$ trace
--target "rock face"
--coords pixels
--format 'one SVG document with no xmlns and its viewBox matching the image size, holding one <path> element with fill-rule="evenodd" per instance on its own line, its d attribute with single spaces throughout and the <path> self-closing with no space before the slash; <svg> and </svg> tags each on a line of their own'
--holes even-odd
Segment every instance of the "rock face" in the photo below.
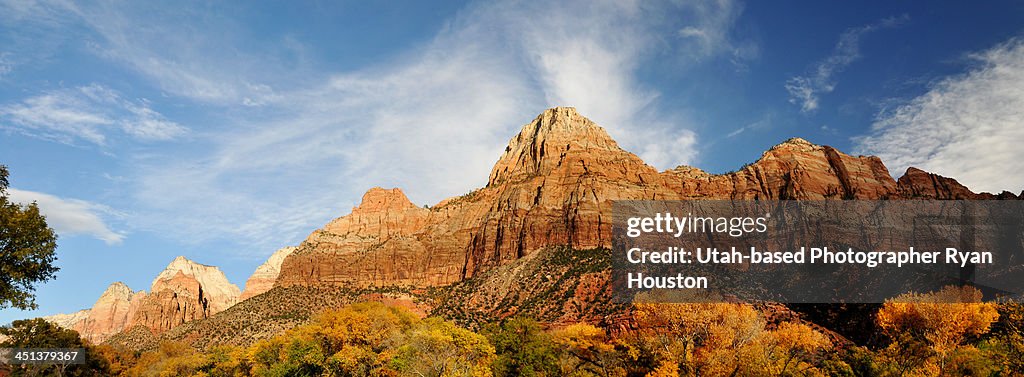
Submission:
<svg viewBox="0 0 1024 377">
<path fill-rule="evenodd" d="M 234 285 L 229 283 L 223 273 L 215 267 L 198 264 L 183 257 L 178 257 L 153 281 L 149 295 L 143 291 L 134 292 L 122 282 L 112 283 L 91 308 L 70 315 L 62 314 L 44 318 L 64 327 L 78 331 L 82 337 L 94 343 L 101 343 L 120 332 L 140 325 L 158 334 L 188 321 L 208 317 L 233 305 L 238 301 L 239 289 Z"/>
<path fill-rule="evenodd" d="M 873 156 L 851 156 L 844 154 L 829 146 L 819 146 L 799 138 L 792 138 L 766 151 L 759 160 L 732 173 L 713 175 L 691 167 L 681 166 L 665 173 L 678 177 L 673 182 L 674 189 L 679 191 L 684 198 L 783 200 L 799 199 L 808 200 L 831 199 L 882 199 L 895 198 L 897 192 L 896 183 L 880 159 Z"/>
<path fill-rule="evenodd" d="M 122 330 L 129 319 L 129 310 L 135 293 L 127 286 L 120 282 L 115 282 L 109 286 L 92 307 L 88 319 L 75 329 L 87 339 L 95 343 L 100 343 L 110 336 Z"/>
<path fill-rule="evenodd" d="M 752 199 L 907 199 L 916 197 L 953 198 L 989 198 L 991 194 L 974 194 L 953 180 L 914 170 L 896 182 L 878 157 L 847 155 L 829 146 L 820 146 L 795 137 L 766 151 L 759 160 L 729 174 L 711 174 L 685 165 L 661 173 L 618 145 L 603 129 L 571 108 L 547 109 L 512 138 L 490 173 L 487 186 L 462 196 L 444 200 L 428 209 L 415 206 L 399 189 L 370 189 L 352 212 L 313 232 L 282 264 L 276 285 L 350 285 L 359 287 L 392 285 L 433 286 L 455 283 L 550 246 L 568 246 L 576 250 L 611 246 L 611 203 L 615 200 Z M 999 198 L 1012 199 L 1017 196 L 1006 193 Z"/>
<path fill-rule="evenodd" d="M 179 256 L 169 264 L 165 270 L 160 273 L 152 283 L 150 293 L 143 297 L 130 309 L 131 316 L 125 328 L 130 328 L 139 325 L 145 326 L 158 334 L 171 329 L 180 324 L 197 319 L 206 318 L 231 306 L 237 302 L 240 293 L 239 289 L 228 281 L 223 273 L 215 267 L 200 264 Z"/>
<path fill-rule="evenodd" d="M 267 261 L 258 267 L 246 282 L 244 290 L 238 300 L 243 301 L 253 296 L 261 294 L 271 289 L 279 274 L 281 264 L 286 257 L 295 251 L 296 247 L 285 247 L 274 252 Z"/>
<path fill-rule="evenodd" d="M 64 328 L 78 330 L 80 323 L 88 318 L 90 310 L 88 309 L 84 309 L 79 311 L 67 314 L 57 314 L 49 316 L 45 316 L 40 318 Z"/>
<path fill-rule="evenodd" d="M 941 176 L 912 167 L 911 166 L 897 182 L 898 189 L 902 197 L 910 199 L 970 200 L 987 199 L 996 199 L 997 196 L 987 193 L 974 193 L 954 179 Z M 1013 199 L 1014 195 L 1006 192 L 1000 195 L 1003 199 Z"/>
</svg>

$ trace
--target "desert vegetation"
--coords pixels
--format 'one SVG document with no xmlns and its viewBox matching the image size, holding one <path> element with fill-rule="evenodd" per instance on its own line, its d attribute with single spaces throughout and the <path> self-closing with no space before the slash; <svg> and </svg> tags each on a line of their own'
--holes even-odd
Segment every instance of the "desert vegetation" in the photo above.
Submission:
<svg viewBox="0 0 1024 377">
<path fill-rule="evenodd" d="M 165 376 L 616 376 L 745 375 L 796 376 L 835 375 L 868 376 L 1018 375 L 1022 372 L 1024 309 L 1019 303 L 982 303 L 977 289 L 950 287 L 936 292 L 898 296 L 881 306 L 874 318 L 880 341 L 876 345 L 860 346 L 810 324 L 795 321 L 769 324 L 756 306 L 739 303 L 636 303 L 624 323 L 603 328 L 587 323 L 544 325 L 529 318 L 515 317 L 486 324 L 475 332 L 438 317 L 420 318 L 408 310 L 368 301 L 322 312 L 307 323 L 247 346 L 215 345 L 199 350 L 186 343 L 164 340 L 153 351 L 133 352 L 105 345 L 95 346 L 83 342 L 73 331 L 60 329 L 42 320 L 20 321 L 0 331 L 9 337 L 0 347 L 38 346 L 87 348 L 91 362 L 68 367 L 64 375 Z M 12 369 L 13 375 L 40 375 L 41 369 Z"/>
</svg>

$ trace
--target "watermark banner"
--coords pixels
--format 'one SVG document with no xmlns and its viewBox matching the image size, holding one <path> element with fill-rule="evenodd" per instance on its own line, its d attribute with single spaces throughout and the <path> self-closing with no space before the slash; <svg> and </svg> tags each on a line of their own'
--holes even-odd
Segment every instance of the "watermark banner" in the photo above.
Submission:
<svg viewBox="0 0 1024 377">
<path fill-rule="evenodd" d="M 612 281 L 616 302 L 630 302 L 638 299 L 681 302 L 714 300 L 735 301 L 770 301 L 786 303 L 880 303 L 901 294 L 931 292 L 948 285 L 973 286 L 982 292 L 984 300 L 1019 298 L 1024 290 L 1024 201 L 945 201 L 923 200 L 887 201 L 746 201 L 690 200 L 686 201 L 618 201 L 613 203 L 613 260 Z"/>
</svg>

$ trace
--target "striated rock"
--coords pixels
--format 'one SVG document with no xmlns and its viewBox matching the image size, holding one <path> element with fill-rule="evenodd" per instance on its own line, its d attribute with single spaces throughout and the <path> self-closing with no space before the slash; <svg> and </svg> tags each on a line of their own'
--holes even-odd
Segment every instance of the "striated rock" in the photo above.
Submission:
<svg viewBox="0 0 1024 377">
<path fill-rule="evenodd" d="M 39 317 L 42 319 L 64 328 L 79 331 L 79 324 L 86 320 L 88 318 L 90 310 L 88 309 L 84 309 L 79 311 L 67 314 L 57 314 L 49 316 Z"/>
<path fill-rule="evenodd" d="M 285 247 L 274 252 L 267 261 L 258 267 L 245 283 L 245 288 L 238 300 L 242 301 L 250 297 L 261 294 L 271 289 L 279 274 L 281 264 L 286 257 L 295 251 L 296 247 Z"/>
<path fill-rule="evenodd" d="M 412 205 L 399 190 L 371 189 L 351 214 L 335 220 L 310 235 L 282 264 L 277 286 L 326 284 L 364 286 L 396 285 L 433 286 L 458 282 L 494 267 L 514 261 L 544 247 L 564 245 L 578 250 L 611 246 L 611 202 L 616 200 L 745 199 L 884 199 L 898 197 L 897 183 L 877 157 L 849 156 L 827 146 L 819 146 L 795 137 L 769 150 L 759 160 L 735 172 L 716 175 L 685 166 L 661 173 L 621 147 L 600 127 L 571 108 L 560 107 L 546 110 L 513 137 L 490 173 L 487 186 L 460 197 L 445 199 L 428 210 Z"/>
<path fill-rule="evenodd" d="M 196 280 L 203 291 L 203 295 L 212 311 L 217 312 L 224 310 L 237 302 L 240 292 L 237 286 L 229 282 L 224 274 L 217 267 L 200 264 L 192 261 L 182 256 L 178 256 L 155 278 L 151 286 L 151 295 L 170 288 L 172 289 L 178 286 L 172 283 L 180 275 Z"/>
<path fill-rule="evenodd" d="M 806 200 L 831 199 L 884 199 L 893 197 L 896 193 L 896 183 L 880 159 L 873 156 L 861 156 L 855 157 L 844 154 L 831 147 L 815 145 L 801 138 L 792 138 L 766 151 L 759 160 L 731 173 L 712 175 L 695 168 L 682 166 L 665 173 L 674 176 L 673 189 L 679 191 L 684 198 L 708 199 L 783 200 L 799 199 Z"/>
<path fill-rule="evenodd" d="M 128 286 L 121 282 L 115 282 L 108 287 L 91 308 L 70 314 L 59 314 L 43 318 L 65 328 L 77 331 L 82 338 L 94 343 L 101 343 L 111 336 L 123 330 L 129 318 L 130 309 L 135 294 Z M 143 296 L 146 294 L 140 291 Z"/>
<path fill-rule="evenodd" d="M 121 282 L 115 282 L 109 286 L 95 303 L 90 311 L 89 317 L 75 329 L 85 338 L 94 343 L 100 343 L 110 336 L 123 330 L 129 318 L 129 310 L 134 293 L 128 286 Z"/>
<path fill-rule="evenodd" d="M 131 315 L 126 328 L 142 325 L 158 334 L 171 329 L 183 323 L 197 319 L 206 318 L 235 304 L 238 300 L 240 292 L 237 286 L 230 283 L 218 268 L 200 264 L 179 256 L 170 263 L 157 277 L 152 283 L 150 293 L 142 297 L 129 309 Z"/>
<path fill-rule="evenodd" d="M 959 200 L 984 199 L 991 199 L 992 195 L 987 193 L 979 194 L 974 193 L 953 179 L 926 172 L 917 168 L 909 167 L 902 177 L 898 179 L 898 188 L 902 197 L 913 199 L 936 199 Z"/>
<path fill-rule="evenodd" d="M 71 314 L 61 314 L 44 318 L 64 327 L 78 331 L 83 338 L 97 344 L 105 342 L 112 336 L 131 328 L 141 326 L 156 334 L 166 331 L 188 321 L 208 317 L 233 305 L 238 301 L 239 289 L 228 281 L 223 273 L 215 267 L 199 264 L 180 256 L 170 263 L 154 280 L 149 294 L 143 291 L 134 292 L 122 282 L 112 283 L 90 309 Z"/>
<path fill-rule="evenodd" d="M 363 286 L 382 285 L 444 285 L 459 281 L 489 268 L 521 257 L 532 250 L 549 245 L 570 245 L 576 248 L 590 248 L 609 245 L 611 200 L 619 199 L 676 199 L 679 195 L 667 188 L 666 177 L 629 152 L 623 150 L 598 126 L 569 108 L 556 108 L 546 111 L 521 129 L 493 169 L 487 186 L 461 197 L 446 199 L 428 210 L 411 204 L 399 190 L 371 189 L 350 215 L 336 219 L 320 230 L 314 231 L 282 265 L 277 285 L 334 284 Z"/>
</svg>

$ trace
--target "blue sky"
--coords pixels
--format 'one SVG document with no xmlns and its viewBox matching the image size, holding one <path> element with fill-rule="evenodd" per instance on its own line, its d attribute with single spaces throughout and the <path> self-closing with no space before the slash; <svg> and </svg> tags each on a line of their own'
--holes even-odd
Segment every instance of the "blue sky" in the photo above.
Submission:
<svg viewBox="0 0 1024 377">
<path fill-rule="evenodd" d="M 39 311 L 3 310 L 0 321 L 88 308 L 110 282 L 121 280 L 136 290 L 147 289 L 152 278 L 178 254 L 222 269 L 238 286 L 274 249 L 299 243 L 310 231 L 349 211 L 370 186 L 401 187 L 415 203 L 430 204 L 484 185 L 490 168 L 518 128 L 549 106 L 572 106 L 604 127 L 626 148 L 662 170 L 684 163 L 718 173 L 736 169 L 787 138 L 797 136 L 851 153 L 880 155 L 896 177 L 910 165 L 957 178 L 976 190 L 1021 192 L 1024 182 L 1019 163 L 1024 157 L 1024 51 L 1024 3 L 1008 1 L 976 3 L 887 1 L 870 3 L 697 1 L 647 2 L 341 2 L 89 2 L 0 0 L 0 162 L 11 168 L 12 196 L 19 201 L 37 200 L 59 235 L 59 277 L 38 288 Z"/>
</svg>

